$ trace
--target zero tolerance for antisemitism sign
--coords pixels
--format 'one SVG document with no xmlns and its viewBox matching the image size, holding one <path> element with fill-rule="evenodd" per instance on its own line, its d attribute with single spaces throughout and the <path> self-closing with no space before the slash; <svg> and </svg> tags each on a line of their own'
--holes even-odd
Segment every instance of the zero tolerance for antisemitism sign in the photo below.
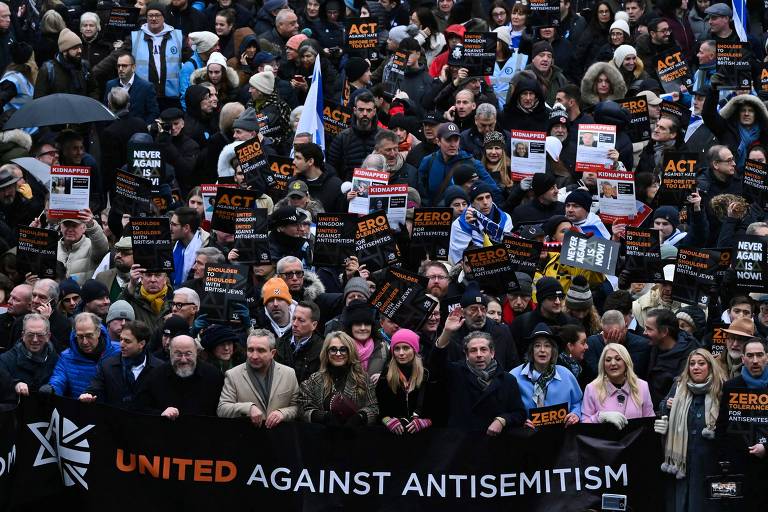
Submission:
<svg viewBox="0 0 768 512">
<path fill-rule="evenodd" d="M 508 429 L 495 439 L 481 433 L 434 427 L 414 435 L 393 436 L 380 425 L 364 428 L 329 427 L 290 421 L 273 429 L 255 428 L 245 417 L 237 420 L 182 415 L 172 422 L 158 416 L 140 415 L 98 404 L 84 404 L 58 396 L 42 398 L 35 394 L 22 401 L 20 410 L 0 414 L 0 457 L 15 449 L 13 486 L 7 474 L 0 473 L 0 497 L 34 510 L 42 500 L 58 503 L 71 499 L 79 511 L 100 510 L 109 502 L 109 510 L 256 510 L 242 504 L 258 504 L 258 510 L 277 508 L 286 512 L 303 510 L 430 511 L 576 511 L 599 508 L 603 493 L 627 495 L 627 503 L 636 511 L 661 511 L 661 447 L 648 419 L 632 420 L 622 432 L 609 425 L 575 425 L 566 429 Z M 115 500 L 115 489 L 132 489 Z"/>
</svg>

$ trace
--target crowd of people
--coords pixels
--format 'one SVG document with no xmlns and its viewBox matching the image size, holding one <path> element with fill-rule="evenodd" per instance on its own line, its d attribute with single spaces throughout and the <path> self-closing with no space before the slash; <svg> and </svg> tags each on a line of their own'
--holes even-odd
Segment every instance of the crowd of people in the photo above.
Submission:
<svg viewBox="0 0 768 512">
<path fill-rule="evenodd" d="M 741 235 L 768 242 L 768 213 L 764 197 L 745 185 L 745 165 L 765 166 L 768 154 L 768 50 L 762 8 L 738 15 L 731 4 L 707 0 L 560 1 L 559 12 L 544 16 L 522 0 L 173 0 L 169 1 L 11 0 L 0 4 L 0 304 L 0 400 L 11 407 L 34 391 L 164 416 L 203 415 L 248 419 L 258 429 L 296 420 L 338 427 L 382 426 L 394 435 L 413 435 L 435 426 L 473 429 L 495 437 L 513 429 L 537 429 L 536 409 L 564 404 L 563 428 L 579 423 L 607 423 L 622 431 L 633 418 L 651 418 L 663 445 L 667 511 L 722 510 L 720 502 L 708 499 L 707 476 L 744 473 L 743 502 L 756 508 L 768 505 L 765 431 L 757 425 L 748 439 L 729 422 L 728 392 L 768 392 L 768 287 L 744 288 L 729 267 L 695 300 L 681 303 L 674 274 L 679 248 L 731 249 Z M 333 266 L 314 265 L 313 248 L 318 213 L 347 213 L 351 201 L 367 192 L 351 183 L 356 169 L 385 171 L 391 184 L 408 186 L 406 222 L 390 228 L 403 256 L 397 265 L 422 277 L 436 308 L 420 323 L 398 325 L 369 302 L 385 275 L 351 256 Z M 623 193 L 590 170 L 579 173 L 580 147 L 599 148 L 597 134 L 578 127 L 589 124 L 615 128 L 604 169 L 631 174 L 638 211 L 648 212 L 640 226 L 658 231 L 663 272 L 655 273 L 620 253 L 614 276 L 561 263 L 560 249 L 569 232 L 625 243 L 628 224 L 601 216 L 600 201 Z M 255 190 L 257 207 L 269 212 L 269 263 L 249 264 L 246 300 L 237 307 L 237 321 L 214 323 L 202 309 L 207 265 L 238 264 L 233 234 L 212 228 L 204 184 Z M 174 271 L 146 269 L 134 263 L 129 211 L 116 198 L 116 171 L 132 172 L 128 154 L 131 143 L 154 144 L 164 166 L 153 185 L 151 215 L 169 217 Z M 543 247 L 534 272 L 517 271 L 513 287 L 492 289 L 475 279 L 465 251 L 501 243 L 505 236 L 539 241 Z M 10 118 L 38 99 L 60 92 L 99 100 L 113 115 L 113 121 L 4 129 Z M 52 166 L 90 167 L 90 207 L 58 221 L 47 216 Z M 415 209 L 448 207 L 453 215 L 446 259 L 429 260 L 409 250 Z M 18 226 L 44 227 L 58 232 L 56 276 L 31 273 L 17 256 Z M 294 172 L 282 193 L 246 173 L 235 148 L 256 139 L 267 156 L 291 157 Z M 696 183 L 680 205 L 659 201 L 665 155 L 675 151 L 695 155 Z M 486 76 L 453 58 L 467 33 L 495 33 L 495 66 Z M 511 160 L 531 157 L 534 147 L 513 140 L 519 131 L 544 133 L 546 171 L 520 178 Z M 325 132 L 324 144 L 300 127 L 303 116 L 317 113 L 311 90 L 320 90 L 319 104 L 341 113 L 342 128 Z M 741 43 L 747 83 L 736 86 L 717 63 L 718 45 Z M 378 47 L 359 51 L 348 46 L 346 27 L 357 17 L 377 22 Z M 620 100 L 643 99 L 648 107 L 649 136 L 631 139 L 633 116 Z M 687 64 L 691 81 L 670 86 L 659 67 L 673 55 Z M 133 31 L 110 24 L 111 7 L 134 7 L 139 18 Z"/>
</svg>

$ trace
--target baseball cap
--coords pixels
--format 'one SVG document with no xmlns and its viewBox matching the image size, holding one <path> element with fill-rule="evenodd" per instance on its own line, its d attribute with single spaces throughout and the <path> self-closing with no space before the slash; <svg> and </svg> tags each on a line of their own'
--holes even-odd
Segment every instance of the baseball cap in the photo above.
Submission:
<svg viewBox="0 0 768 512">
<path fill-rule="evenodd" d="M 288 185 L 288 189 L 287 196 L 295 196 L 297 195 L 303 198 L 308 195 L 308 186 L 304 181 L 300 180 L 294 180 Z"/>
<path fill-rule="evenodd" d="M 455 136 L 460 136 L 460 131 L 457 125 L 452 122 L 448 122 L 440 125 L 437 131 L 438 138 L 445 139 Z"/>
</svg>

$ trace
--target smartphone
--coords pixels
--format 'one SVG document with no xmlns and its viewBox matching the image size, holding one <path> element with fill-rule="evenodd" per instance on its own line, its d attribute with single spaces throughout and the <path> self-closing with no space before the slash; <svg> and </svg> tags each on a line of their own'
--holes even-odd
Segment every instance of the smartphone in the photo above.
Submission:
<svg viewBox="0 0 768 512">
<path fill-rule="evenodd" d="M 298 82 L 305 82 L 306 80 L 304 76 L 302 75 L 294 75 L 294 80 Z"/>
</svg>

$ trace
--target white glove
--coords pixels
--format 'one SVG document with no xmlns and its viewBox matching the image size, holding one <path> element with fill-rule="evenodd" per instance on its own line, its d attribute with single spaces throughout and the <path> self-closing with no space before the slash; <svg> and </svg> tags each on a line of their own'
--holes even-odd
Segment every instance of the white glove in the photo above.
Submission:
<svg viewBox="0 0 768 512">
<path fill-rule="evenodd" d="M 530 190 L 532 186 L 532 182 L 533 178 L 531 175 L 531 177 L 527 177 L 521 180 L 520 183 L 521 189 L 525 191 Z"/>
<path fill-rule="evenodd" d="M 668 430 L 669 424 L 668 416 L 662 416 L 661 418 L 654 421 L 654 431 L 659 434 L 666 435 Z"/>
<path fill-rule="evenodd" d="M 626 417 L 622 413 L 618 412 L 610 411 L 601 411 L 598 415 L 599 422 L 604 423 L 609 423 L 615 426 L 617 429 L 622 430 L 626 426 L 628 422 Z"/>
</svg>

